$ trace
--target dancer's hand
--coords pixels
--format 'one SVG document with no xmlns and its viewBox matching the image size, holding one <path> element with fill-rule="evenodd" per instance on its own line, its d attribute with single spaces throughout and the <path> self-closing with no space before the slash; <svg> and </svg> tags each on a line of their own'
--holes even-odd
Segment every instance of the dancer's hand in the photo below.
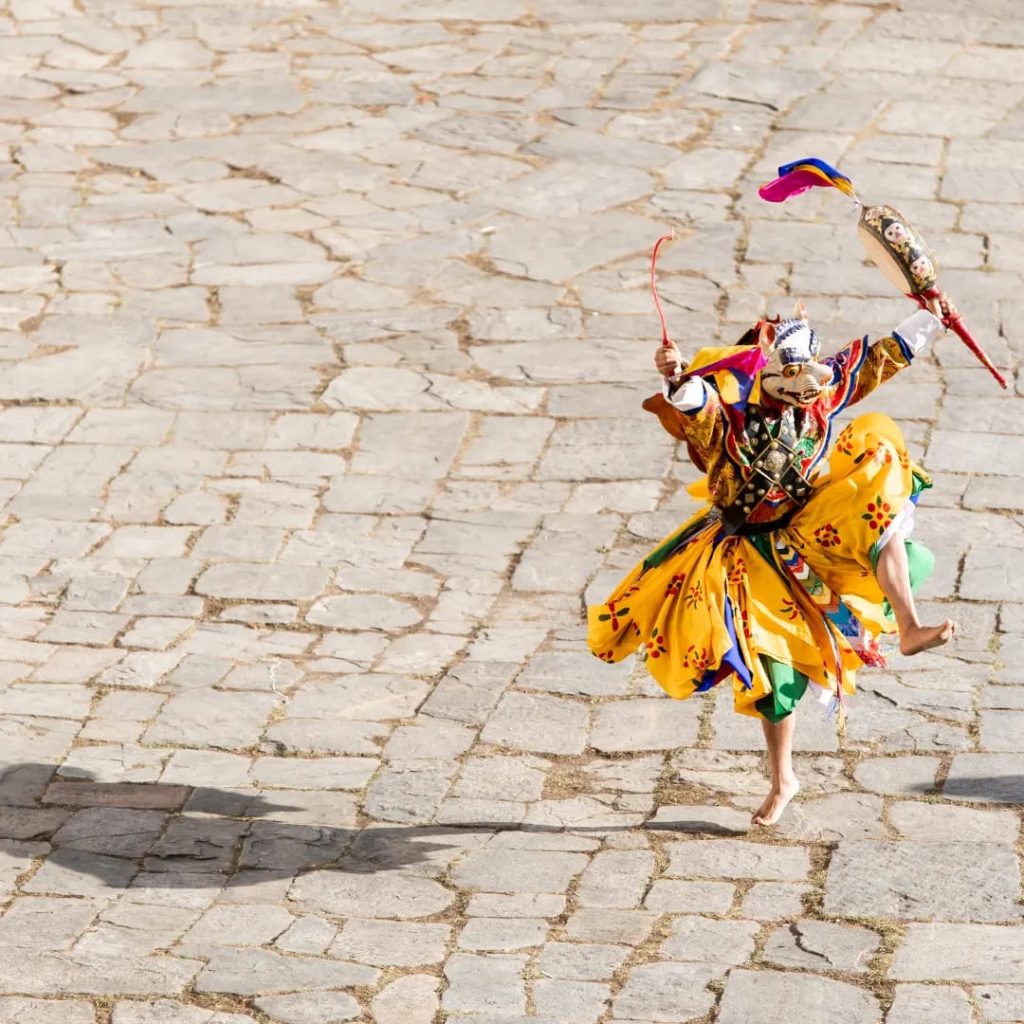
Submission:
<svg viewBox="0 0 1024 1024">
<path fill-rule="evenodd" d="M 655 364 L 660 374 L 668 378 L 674 377 L 683 371 L 686 365 L 683 360 L 679 351 L 675 345 L 668 346 L 660 344 L 655 356 Z"/>
<path fill-rule="evenodd" d="M 954 318 L 958 315 L 955 305 L 953 303 L 944 292 L 939 291 L 933 297 L 928 299 L 926 307 L 934 316 L 948 326 L 950 320 Z"/>
</svg>

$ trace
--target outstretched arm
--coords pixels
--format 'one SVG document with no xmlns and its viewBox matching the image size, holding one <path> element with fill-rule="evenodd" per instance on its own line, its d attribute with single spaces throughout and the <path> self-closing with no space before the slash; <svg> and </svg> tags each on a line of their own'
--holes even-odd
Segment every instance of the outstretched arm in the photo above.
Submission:
<svg viewBox="0 0 1024 1024">
<path fill-rule="evenodd" d="M 852 342 L 834 356 L 824 359 L 823 363 L 833 369 L 831 408 L 837 410 L 860 400 L 912 362 L 945 328 L 941 320 L 930 310 L 920 309 L 907 318 L 890 334 L 869 343 L 866 337 Z M 940 302 L 946 302 L 946 309 L 953 308 L 943 296 L 933 301 L 937 310 L 943 312 Z"/>
</svg>

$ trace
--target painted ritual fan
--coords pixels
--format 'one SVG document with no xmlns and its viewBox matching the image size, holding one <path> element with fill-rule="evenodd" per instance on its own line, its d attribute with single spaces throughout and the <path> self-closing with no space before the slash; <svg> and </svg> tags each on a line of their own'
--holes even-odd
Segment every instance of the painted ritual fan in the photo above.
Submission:
<svg viewBox="0 0 1024 1024">
<path fill-rule="evenodd" d="M 824 161 L 817 158 L 807 158 L 779 167 L 777 178 L 759 189 L 759 195 L 765 200 L 778 203 L 816 186 L 833 187 L 847 195 L 860 210 L 858 234 L 870 258 L 893 285 L 926 308 L 928 300 L 939 296 L 936 263 L 918 231 L 897 209 L 887 205 L 865 207 L 857 197 L 850 179 Z M 945 326 L 952 329 L 990 372 L 1003 389 L 1007 388 L 1007 382 L 966 327 L 958 312 L 943 318 Z"/>
</svg>

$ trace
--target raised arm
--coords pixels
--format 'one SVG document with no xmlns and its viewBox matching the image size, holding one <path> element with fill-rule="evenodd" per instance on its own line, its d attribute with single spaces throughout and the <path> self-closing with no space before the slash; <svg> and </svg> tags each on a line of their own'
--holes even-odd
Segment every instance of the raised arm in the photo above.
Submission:
<svg viewBox="0 0 1024 1024">
<path fill-rule="evenodd" d="M 701 469 L 705 469 L 709 454 L 722 446 L 727 428 L 716 391 L 703 379 L 695 376 L 680 380 L 685 367 L 676 347 L 661 346 L 655 358 L 656 365 L 663 378 L 662 391 L 643 402 L 643 408 L 657 415 L 664 429 L 674 437 L 687 443 L 691 456 Z"/>
<path fill-rule="evenodd" d="M 890 334 L 869 343 L 867 337 L 853 341 L 834 356 L 821 361 L 833 370 L 831 407 L 836 410 L 859 401 L 912 362 L 934 338 L 945 330 L 941 321 L 930 311 L 921 308 L 906 319 Z"/>
</svg>

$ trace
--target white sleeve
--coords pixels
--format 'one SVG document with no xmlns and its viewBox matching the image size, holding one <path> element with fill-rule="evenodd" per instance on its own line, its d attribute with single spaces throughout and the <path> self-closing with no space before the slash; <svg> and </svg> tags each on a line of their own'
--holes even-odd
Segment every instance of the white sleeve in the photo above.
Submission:
<svg viewBox="0 0 1024 1024">
<path fill-rule="evenodd" d="M 663 380 L 663 392 L 665 399 L 677 409 L 684 412 L 695 412 L 703 407 L 707 399 L 707 392 L 705 382 L 700 377 L 690 377 L 680 385 L 673 385 L 670 379 Z"/>
<path fill-rule="evenodd" d="M 928 310 L 920 309 L 911 315 L 893 331 L 893 335 L 907 348 L 912 356 L 919 354 L 935 337 L 943 332 L 945 328 L 941 321 Z"/>
</svg>

